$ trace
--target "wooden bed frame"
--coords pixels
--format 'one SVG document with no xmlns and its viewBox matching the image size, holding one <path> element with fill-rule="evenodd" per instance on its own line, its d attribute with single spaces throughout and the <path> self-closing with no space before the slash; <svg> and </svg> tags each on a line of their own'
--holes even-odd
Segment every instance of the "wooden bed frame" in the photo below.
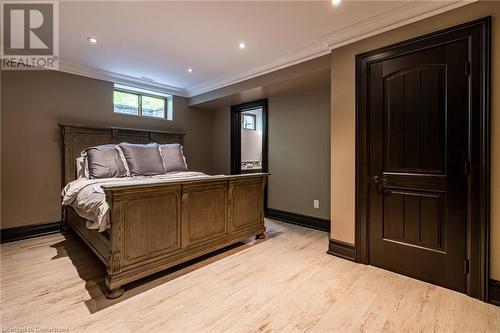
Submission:
<svg viewBox="0 0 500 333">
<path fill-rule="evenodd" d="M 93 251 L 106 266 L 108 274 L 105 281 L 109 291 L 105 294 L 109 298 L 116 298 L 123 294 L 122 286 L 128 283 L 248 238 L 252 236 L 263 239 L 265 230 L 263 206 L 264 188 L 268 174 L 256 174 L 225 176 L 213 176 L 199 179 L 175 180 L 156 184 L 138 185 L 102 185 L 109 208 L 110 229 L 106 232 L 99 232 L 86 228 L 85 220 L 77 215 L 71 207 L 63 207 L 63 222 L 65 226 L 70 226 Z M 183 143 L 184 134 L 160 131 L 153 131 L 119 128 L 95 128 L 66 125 L 60 125 L 64 141 L 63 168 L 63 183 L 67 184 L 76 178 L 76 159 L 85 148 L 96 145 L 125 142 L 136 143 Z"/>
</svg>

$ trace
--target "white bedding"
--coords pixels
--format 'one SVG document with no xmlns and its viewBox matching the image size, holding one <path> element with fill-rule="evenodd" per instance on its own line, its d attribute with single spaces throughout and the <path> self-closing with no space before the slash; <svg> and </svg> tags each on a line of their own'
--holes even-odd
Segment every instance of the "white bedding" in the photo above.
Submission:
<svg viewBox="0 0 500 333">
<path fill-rule="evenodd" d="M 109 229 L 108 210 L 109 208 L 105 199 L 105 195 L 101 185 L 106 184 L 133 185 L 159 183 L 175 179 L 197 178 L 210 177 L 205 174 L 200 172 L 176 172 L 153 176 L 139 176 L 119 178 L 90 179 L 86 178 L 80 178 L 67 184 L 62 191 L 62 205 L 71 206 L 77 214 L 87 220 L 86 226 L 90 229 L 98 229 L 99 233 Z"/>
</svg>

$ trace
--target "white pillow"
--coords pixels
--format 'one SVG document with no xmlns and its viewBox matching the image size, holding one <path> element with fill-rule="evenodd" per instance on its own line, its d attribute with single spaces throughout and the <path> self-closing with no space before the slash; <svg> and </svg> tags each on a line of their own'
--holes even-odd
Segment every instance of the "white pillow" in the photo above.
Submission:
<svg viewBox="0 0 500 333">
<path fill-rule="evenodd" d="M 81 156 L 76 159 L 76 178 L 89 178 L 88 166 L 86 158 L 86 156 Z"/>
<path fill-rule="evenodd" d="M 129 177 L 131 176 L 130 170 L 128 165 L 124 154 L 122 150 L 119 145 L 117 145 L 115 146 L 118 151 L 123 164 L 126 170 L 126 174 L 128 178 Z"/>
</svg>

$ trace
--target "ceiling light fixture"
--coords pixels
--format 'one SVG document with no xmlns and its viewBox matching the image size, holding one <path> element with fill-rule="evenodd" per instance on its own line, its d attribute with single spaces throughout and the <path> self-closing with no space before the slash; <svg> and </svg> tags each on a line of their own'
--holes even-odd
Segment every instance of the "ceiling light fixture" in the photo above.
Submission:
<svg viewBox="0 0 500 333">
<path fill-rule="evenodd" d="M 187 70 L 190 74 L 191 72 L 192 74 L 193 70 L 192 68 L 188 68 Z"/>
<path fill-rule="evenodd" d="M 89 37 L 87 38 L 88 42 L 90 42 L 92 44 L 96 44 L 97 42 L 97 38 L 93 37 Z"/>
<path fill-rule="evenodd" d="M 342 0 L 331 0 L 332 5 L 336 6 L 340 4 Z"/>
<path fill-rule="evenodd" d="M 246 48 L 246 44 L 244 42 L 240 42 L 239 44 L 239 48 L 241 49 L 245 49 Z"/>
</svg>

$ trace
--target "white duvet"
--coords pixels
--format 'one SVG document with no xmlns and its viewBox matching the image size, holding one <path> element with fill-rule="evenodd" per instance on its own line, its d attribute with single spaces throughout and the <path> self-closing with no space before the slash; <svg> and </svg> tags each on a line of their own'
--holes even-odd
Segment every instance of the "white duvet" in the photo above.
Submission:
<svg viewBox="0 0 500 333">
<path fill-rule="evenodd" d="M 197 178 L 210 177 L 205 174 L 200 172 L 176 172 L 153 176 L 139 176 L 119 178 L 90 179 L 84 178 L 80 178 L 67 184 L 62 191 L 62 206 L 72 206 L 78 215 L 87 220 L 86 225 L 88 229 L 98 229 L 101 233 L 109 228 L 108 212 L 109 208 L 105 199 L 105 195 L 101 185 L 105 184 L 128 185 L 134 185 L 160 183 L 174 179 Z"/>
</svg>

